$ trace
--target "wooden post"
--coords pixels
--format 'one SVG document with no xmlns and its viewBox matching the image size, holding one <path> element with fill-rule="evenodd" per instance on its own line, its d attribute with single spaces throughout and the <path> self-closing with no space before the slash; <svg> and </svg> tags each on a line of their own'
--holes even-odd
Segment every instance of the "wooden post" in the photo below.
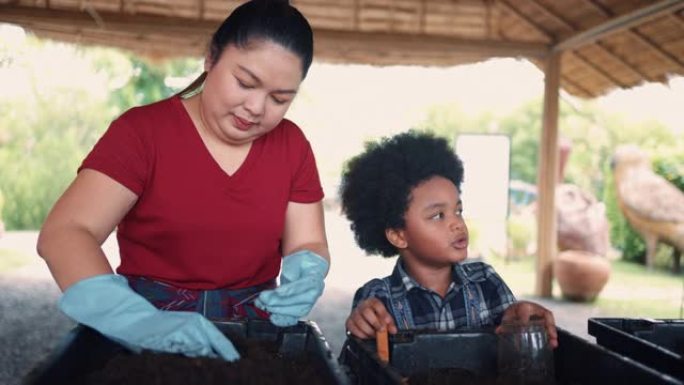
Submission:
<svg viewBox="0 0 684 385">
<path fill-rule="evenodd" d="M 542 123 L 542 130 L 539 156 L 538 177 L 537 247 L 536 286 L 535 291 L 538 296 L 545 297 L 552 297 L 553 263 L 557 253 L 557 229 L 555 205 L 555 193 L 558 176 L 558 123 L 561 52 L 551 52 L 547 58 L 545 72 L 545 84 Z"/>
</svg>

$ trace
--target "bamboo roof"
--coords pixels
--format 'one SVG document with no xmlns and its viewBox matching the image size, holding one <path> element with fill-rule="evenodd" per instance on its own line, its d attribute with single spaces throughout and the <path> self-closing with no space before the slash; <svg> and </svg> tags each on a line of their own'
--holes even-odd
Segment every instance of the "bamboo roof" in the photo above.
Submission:
<svg viewBox="0 0 684 385">
<path fill-rule="evenodd" d="M 402 65 L 450 66 L 481 61 L 494 57 L 526 57 L 541 68 L 550 52 L 562 52 L 560 86 L 569 93 L 584 98 L 596 97 L 616 88 L 629 88 L 645 82 L 666 82 L 670 76 L 684 75 L 684 0 L 649 1 L 645 0 L 292 0 L 293 4 L 305 14 L 314 28 L 316 60 L 322 62 Z M 121 47 L 144 55 L 168 57 L 172 56 L 203 55 L 211 33 L 240 1 L 220 0 L 0 0 L 0 22 L 16 24 L 41 37 L 77 43 Z"/>
</svg>

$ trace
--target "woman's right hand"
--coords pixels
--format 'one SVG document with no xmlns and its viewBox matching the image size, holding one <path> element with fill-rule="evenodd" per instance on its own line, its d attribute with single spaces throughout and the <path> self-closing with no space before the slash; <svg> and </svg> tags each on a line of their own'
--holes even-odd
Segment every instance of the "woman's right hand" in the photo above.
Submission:
<svg viewBox="0 0 684 385">
<path fill-rule="evenodd" d="M 87 278 L 76 283 L 66 290 L 59 302 L 59 308 L 75 321 L 88 326 L 135 352 L 150 350 L 160 352 L 177 353 L 193 357 L 201 356 L 216 357 L 233 362 L 241 357 L 231 342 L 219 331 L 215 325 L 199 313 L 189 312 L 159 310 L 144 298 L 132 290 L 124 277 L 111 274 L 106 274 Z"/>
<path fill-rule="evenodd" d="M 373 297 L 360 302 L 353 310 L 346 322 L 346 329 L 353 335 L 359 338 L 375 338 L 377 332 L 386 329 L 391 334 L 395 334 L 398 330 L 395 324 L 392 316 L 387 310 L 382 301 L 377 298 Z"/>
</svg>

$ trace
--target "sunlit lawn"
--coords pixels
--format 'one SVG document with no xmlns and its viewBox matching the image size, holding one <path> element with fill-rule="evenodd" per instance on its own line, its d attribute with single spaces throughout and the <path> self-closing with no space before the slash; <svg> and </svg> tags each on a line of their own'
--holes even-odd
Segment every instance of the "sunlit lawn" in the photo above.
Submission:
<svg viewBox="0 0 684 385">
<path fill-rule="evenodd" d="M 684 274 L 676 275 L 670 272 L 662 270 L 647 271 L 644 266 L 615 259 L 611 264 L 611 274 L 608 282 L 596 300 L 587 304 L 596 307 L 602 316 L 611 317 L 682 318 L 682 308 L 684 297 Z M 493 266 L 511 288 L 518 297 L 534 295 L 535 279 L 535 267 L 533 258 L 529 257 L 514 261 L 504 261 L 503 257 L 494 256 L 488 258 L 487 262 Z M 562 298 L 559 286 L 554 280 L 553 287 L 553 295 L 557 300 Z"/>
</svg>

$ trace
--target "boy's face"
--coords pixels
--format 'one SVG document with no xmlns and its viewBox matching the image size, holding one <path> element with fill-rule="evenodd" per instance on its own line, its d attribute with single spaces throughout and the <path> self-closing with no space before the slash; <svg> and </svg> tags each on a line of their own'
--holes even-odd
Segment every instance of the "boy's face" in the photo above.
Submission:
<svg viewBox="0 0 684 385">
<path fill-rule="evenodd" d="M 400 248 L 402 256 L 426 267 L 431 266 L 437 268 L 449 266 L 454 263 L 463 261 L 467 257 L 468 239 L 468 231 L 462 215 L 462 204 L 459 191 L 453 183 L 446 178 L 435 176 L 415 187 L 411 192 L 411 197 L 404 217 L 406 225 L 404 229 L 397 230 L 398 239 L 402 243 Z"/>
</svg>

